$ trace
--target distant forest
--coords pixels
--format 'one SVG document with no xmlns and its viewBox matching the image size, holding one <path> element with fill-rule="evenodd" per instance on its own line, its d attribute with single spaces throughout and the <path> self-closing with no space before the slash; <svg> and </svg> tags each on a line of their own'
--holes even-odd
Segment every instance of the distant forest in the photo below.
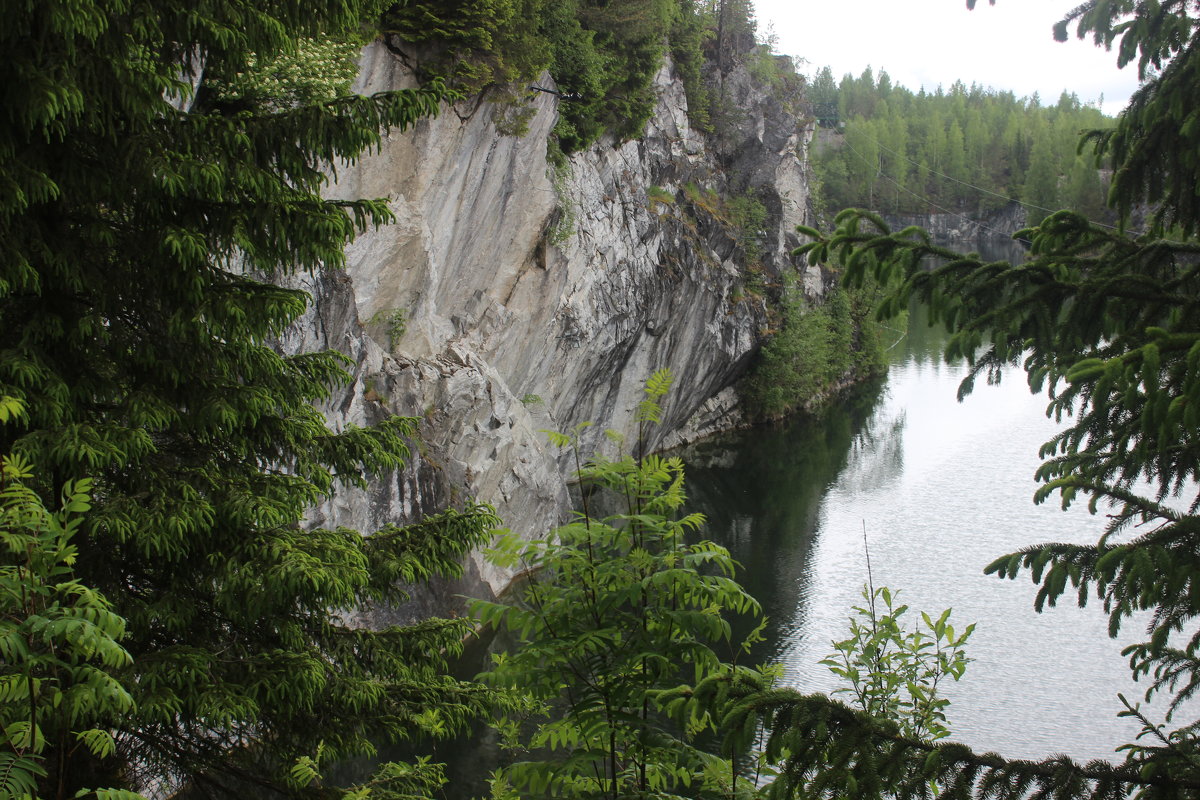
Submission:
<svg viewBox="0 0 1200 800">
<path fill-rule="evenodd" d="M 1097 108 L 1082 104 L 1075 94 L 1064 92 L 1054 105 L 1044 106 L 1037 95 L 1020 99 L 1013 94 L 956 82 L 947 90 L 915 92 L 893 84 L 885 71 L 876 78 L 869 66 L 858 78 L 848 74 L 836 83 L 828 66 L 816 73 L 808 93 L 820 126 L 814 147 L 816 175 L 821 185 L 820 196 L 828 211 L 854 206 L 886 213 L 956 213 L 978 218 L 1018 200 L 1025 206 L 1027 224 L 1036 224 L 1051 211 L 1067 207 L 1095 220 L 1109 220 L 1105 202 L 1110 172 L 1097 161 L 1090 145 L 1079 149 L 1081 131 L 1109 128 L 1115 123 Z"/>
</svg>

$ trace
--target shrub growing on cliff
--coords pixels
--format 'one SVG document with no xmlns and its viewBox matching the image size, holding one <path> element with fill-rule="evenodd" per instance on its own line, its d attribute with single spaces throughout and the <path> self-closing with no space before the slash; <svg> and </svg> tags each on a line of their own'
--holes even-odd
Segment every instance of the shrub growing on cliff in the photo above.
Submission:
<svg viewBox="0 0 1200 800">
<path fill-rule="evenodd" d="M 847 290 L 837 285 L 829 291 L 824 303 L 819 305 L 807 301 L 793 279 L 786 284 L 782 301 L 780 329 L 763 347 L 742 386 L 742 394 L 752 414 L 759 418 L 776 419 L 819 401 L 822 396 L 847 379 L 862 379 L 879 373 L 886 367 L 879 326 L 869 318 L 874 293 L 861 290 Z"/>
<path fill-rule="evenodd" d="M 728 215 L 731 223 L 737 231 L 739 245 L 744 252 L 747 265 L 758 264 L 761 258 L 760 236 L 767 221 L 768 215 L 766 207 L 753 193 L 748 192 L 729 199 L 727 203 Z"/>
<path fill-rule="evenodd" d="M 25 411 L 0 414 L 0 455 L 30 465 L 24 483 L 54 515 L 63 488 L 93 479 L 93 508 L 73 534 L 79 590 L 105 597 L 126 626 L 121 642 L 133 664 L 105 661 L 107 672 L 134 700 L 118 717 L 102 704 L 73 723 L 46 729 L 40 787 L 60 798 L 94 787 L 88 775 L 113 775 L 121 785 L 163 791 L 190 780 L 210 794 L 242 796 L 240 785 L 282 788 L 294 759 L 321 750 L 330 759 L 371 751 L 376 743 L 452 727 L 485 704 L 488 691 L 444 676 L 440 660 L 462 640 L 464 622 L 431 620 L 412 628 L 365 631 L 346 624 L 343 610 L 400 599 L 397 581 L 418 581 L 447 570 L 497 522 L 488 509 L 470 505 L 409 528 L 390 527 L 365 538 L 354 530 L 304 530 L 304 511 L 334 490 L 399 468 L 416 422 L 402 417 L 333 432 L 313 406 L 347 380 L 347 359 L 333 352 L 283 356 L 269 344 L 306 310 L 308 297 L 270 279 L 340 267 L 348 240 L 391 217 L 383 200 L 325 201 L 319 194 L 333 166 L 438 109 L 441 88 L 238 112 L 200 99 L 191 113 L 180 112 L 167 98 L 191 94 L 187 74 L 237 74 L 256 58 L 294 51 L 300 38 L 357 37 L 366 4 L 349 0 L 309 3 L 296 0 L 111 3 L 1 3 L 0 203 L 0 407 Z M 0 681 L 11 689 L 28 671 L 20 658 L 0 659 Z M 29 753 L 21 727 L 0 733 L 0 753 Z M 110 730 L 115 746 L 80 746 L 75 731 Z M 88 690 L 79 673 L 64 670 L 54 688 L 68 693 Z M 52 697 L 46 684 L 32 703 Z"/>
</svg>

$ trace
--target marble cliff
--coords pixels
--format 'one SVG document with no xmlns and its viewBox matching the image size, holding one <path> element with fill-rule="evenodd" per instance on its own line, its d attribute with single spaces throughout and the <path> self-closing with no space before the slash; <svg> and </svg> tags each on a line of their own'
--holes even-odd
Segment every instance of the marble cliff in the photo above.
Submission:
<svg viewBox="0 0 1200 800">
<path fill-rule="evenodd" d="M 333 195 L 387 197 L 396 222 L 362 236 L 349 248 L 347 271 L 313 278 L 305 287 L 315 300 L 311 311 L 284 344 L 290 349 L 332 347 L 353 358 L 355 381 L 328 404 L 331 425 L 368 424 L 390 413 L 421 418 L 408 470 L 379 478 L 367 491 L 345 491 L 311 515 L 312 524 L 372 530 L 387 522 L 405 522 L 469 497 L 493 504 L 509 528 L 536 536 L 560 524 L 569 507 L 570 460 L 550 446 L 541 429 L 571 430 L 584 421 L 583 452 L 613 451 L 606 428 L 634 439 L 634 414 L 646 378 L 658 368 L 670 368 L 676 380 L 650 444 L 662 448 L 736 425 L 741 418 L 733 385 L 750 363 L 769 325 L 768 309 L 754 282 L 773 281 L 790 266 L 794 227 L 805 219 L 808 196 L 805 161 L 812 126 L 797 114 L 801 97 L 780 98 L 739 68 L 725 75 L 722 90 L 731 110 L 720 136 L 703 135 L 689 126 L 686 95 L 668 60 L 654 79 L 659 103 L 641 139 L 625 142 L 602 141 L 556 169 L 547 164 L 547 137 L 562 99 L 552 92 L 530 90 L 528 130 L 514 136 L 495 105 L 479 99 L 460 102 L 404 133 L 390 135 L 381 150 L 339 170 Z M 377 44 L 365 49 L 356 90 L 368 93 L 413 85 L 411 74 L 389 49 Z M 760 199 L 768 213 L 763 229 L 751 232 L 761 267 L 747 271 L 746 232 L 732 227 L 717 198 L 749 193 Z M 467 567 L 472 590 L 501 591 L 510 577 L 476 556 Z M 822 293 L 822 277 L 815 270 L 801 275 L 810 296 Z"/>
</svg>

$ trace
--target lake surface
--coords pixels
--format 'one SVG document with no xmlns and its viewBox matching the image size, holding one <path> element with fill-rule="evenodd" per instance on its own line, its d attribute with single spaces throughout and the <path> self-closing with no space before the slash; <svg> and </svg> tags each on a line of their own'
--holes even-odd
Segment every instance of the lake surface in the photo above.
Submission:
<svg viewBox="0 0 1200 800">
<path fill-rule="evenodd" d="M 1094 542 L 1104 524 L 1103 515 L 1089 516 L 1084 502 L 1064 513 L 1055 499 L 1036 507 L 1032 502 L 1038 446 L 1052 436 L 1057 426 L 1045 416 L 1046 396 L 1031 396 L 1022 372 L 1009 373 L 998 387 L 980 384 L 961 404 L 955 396 L 966 365 L 946 365 L 941 358 L 942 336 L 914 319 L 913 329 L 892 348 L 893 363 L 886 381 L 839 402 L 816 417 L 773 429 L 755 429 L 705 443 L 684 453 L 691 505 L 709 516 L 706 536 L 727 546 L 745 569 L 740 578 L 770 616 L 768 638 L 753 655 L 786 666 L 786 683 L 804 691 L 831 691 L 840 684 L 819 661 L 830 653 L 832 640 L 847 638 L 848 620 L 866 582 L 865 529 L 875 584 L 899 589 L 914 625 L 919 611 L 937 612 L 950 607 L 955 628 L 978 623 L 966 651 L 973 660 L 961 682 L 947 686 L 952 737 L 975 748 L 1028 759 L 1064 753 L 1076 759 L 1121 758 L 1113 749 L 1137 735 L 1138 723 L 1118 718 L 1118 691 L 1137 701 L 1145 688 L 1133 682 L 1119 649 L 1141 633 L 1136 627 L 1122 632 L 1123 643 L 1107 638 L 1107 618 L 1096 603 L 1080 610 L 1072 604 L 1034 613 L 1035 588 L 1026 574 L 1012 581 L 982 575 L 986 563 L 1026 545 L 1048 541 Z"/>
</svg>

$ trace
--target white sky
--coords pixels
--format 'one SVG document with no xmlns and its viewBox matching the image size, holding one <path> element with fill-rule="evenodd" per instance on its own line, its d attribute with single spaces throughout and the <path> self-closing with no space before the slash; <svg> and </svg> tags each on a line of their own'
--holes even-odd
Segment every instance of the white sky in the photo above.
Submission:
<svg viewBox="0 0 1200 800">
<path fill-rule="evenodd" d="M 933 90 L 940 84 L 947 88 L 957 79 L 1015 93 L 1019 98 L 1038 92 L 1043 105 L 1055 103 L 1063 90 L 1074 91 L 1085 105 L 1097 102 L 1103 94 L 1103 110 L 1110 115 L 1120 111 L 1137 86 L 1136 63 L 1118 71 L 1115 54 L 1071 34 L 1069 42 L 1055 43 L 1051 27 L 1080 0 L 996 0 L 995 7 L 979 0 L 974 11 L 967 11 L 965 0 L 754 0 L 760 37 L 766 35 L 770 23 L 778 38 L 777 51 L 809 61 L 797 64 L 798 71 L 809 75 L 828 64 L 838 81 L 846 71 L 858 76 L 869 64 L 877 76 L 886 69 L 895 85 Z"/>
</svg>

